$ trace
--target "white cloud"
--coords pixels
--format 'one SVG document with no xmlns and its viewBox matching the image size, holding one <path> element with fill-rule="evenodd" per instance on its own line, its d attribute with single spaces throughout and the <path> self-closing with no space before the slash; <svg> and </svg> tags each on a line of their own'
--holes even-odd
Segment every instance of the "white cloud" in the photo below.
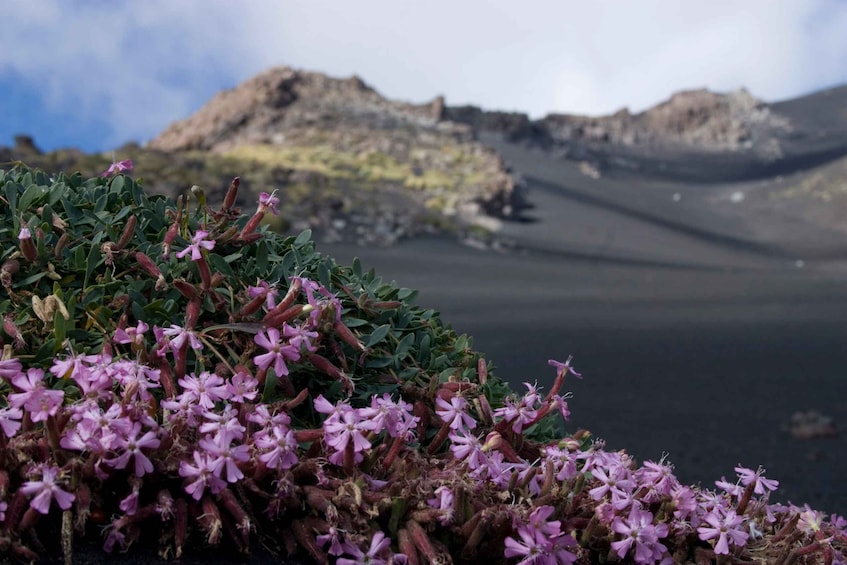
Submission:
<svg viewBox="0 0 847 565">
<path fill-rule="evenodd" d="M 704 87 L 725 91 L 745 86 L 755 95 L 773 101 L 847 80 L 847 4 L 831 0 L 714 0 L 708 3 L 682 3 L 670 0 L 643 0 L 638 2 L 578 1 L 431 0 L 427 2 L 385 0 L 282 2 L 271 0 L 150 0 L 130 3 L 48 0 L 6 0 L 0 46 L 0 76 L 13 72 L 40 88 L 50 109 L 108 123 L 112 132 L 105 146 L 131 139 L 149 139 L 173 120 L 189 115 L 221 87 L 230 87 L 271 65 L 286 64 L 342 76 L 357 74 L 387 96 L 420 102 L 445 93 L 450 104 L 473 103 L 489 108 L 520 110 L 539 116 L 551 111 L 595 114 L 612 112 L 624 106 L 639 111 L 681 89 Z"/>
</svg>

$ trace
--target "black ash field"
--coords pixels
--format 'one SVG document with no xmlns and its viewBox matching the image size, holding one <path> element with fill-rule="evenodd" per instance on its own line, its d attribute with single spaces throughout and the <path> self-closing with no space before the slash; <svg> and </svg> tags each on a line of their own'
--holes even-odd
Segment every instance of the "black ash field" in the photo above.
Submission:
<svg viewBox="0 0 847 565">
<path fill-rule="evenodd" d="M 546 153 L 488 139 L 526 179 L 530 204 L 521 221 L 506 222 L 502 233 L 516 244 L 506 253 L 467 248 L 445 238 L 418 239 L 385 249 L 337 245 L 318 246 L 342 262 L 357 256 L 384 277 L 421 291 L 417 303 L 438 309 L 456 329 L 474 336 L 473 345 L 497 365 L 499 375 L 518 387 L 524 380 L 549 386 L 554 375 L 546 360 L 572 355 L 583 380 L 571 379 L 571 428 L 586 427 L 613 449 L 624 449 L 641 460 L 668 457 L 682 481 L 710 486 L 723 476 L 732 478 L 734 465 L 766 467 L 766 476 L 781 481 L 773 500 L 807 503 L 826 512 L 847 513 L 847 402 L 847 236 L 836 223 L 823 224 L 798 212 L 793 200 L 774 197 L 790 181 L 750 173 L 745 181 L 713 183 L 713 163 L 702 164 L 700 182 L 690 176 L 698 164 L 688 162 L 685 182 L 670 175 L 652 178 L 609 169 L 599 180 L 582 175 L 576 163 L 555 159 Z M 794 413 L 815 410 L 833 419 L 840 432 L 833 437 L 798 439 L 787 431 Z"/>
</svg>

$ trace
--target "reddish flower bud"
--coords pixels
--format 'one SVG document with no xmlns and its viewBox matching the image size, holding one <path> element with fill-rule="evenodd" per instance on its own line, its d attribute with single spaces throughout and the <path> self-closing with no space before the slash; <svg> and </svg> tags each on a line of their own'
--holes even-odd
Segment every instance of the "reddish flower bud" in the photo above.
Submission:
<svg viewBox="0 0 847 565">
<path fill-rule="evenodd" d="M 305 305 L 297 304 L 281 312 L 275 313 L 276 309 L 265 315 L 263 319 L 263 324 L 267 327 L 272 327 L 276 328 L 280 327 L 283 323 L 291 320 L 298 316 L 306 310 Z"/>
<path fill-rule="evenodd" d="M 334 329 L 337 336 L 344 342 L 354 348 L 364 352 L 367 349 L 344 323 L 336 321 L 334 325 Z"/>
<path fill-rule="evenodd" d="M 179 232 L 179 222 L 177 218 L 171 225 L 168 229 L 165 235 L 162 246 L 162 256 L 165 258 L 169 257 L 171 248 Z"/>
<path fill-rule="evenodd" d="M 13 349 L 21 349 L 26 345 L 22 334 L 19 330 L 14 322 L 14 319 L 12 315 L 6 315 L 3 319 L 3 328 L 5 332 L 13 341 Z"/>
<path fill-rule="evenodd" d="M 117 246 L 113 247 L 113 251 L 118 251 L 124 248 L 131 240 L 134 234 L 137 223 L 137 216 L 131 215 L 128 220 L 124 228 L 124 230 L 117 244 Z"/>
<path fill-rule="evenodd" d="M 236 200 L 239 187 L 240 183 L 240 177 L 237 176 L 233 178 L 225 196 L 222 208 L 220 209 L 223 211 L 227 211 L 231 209 L 234 204 Z"/>
<path fill-rule="evenodd" d="M 186 298 L 190 300 L 195 300 L 200 297 L 200 293 L 196 287 L 196 286 L 182 279 L 178 279 L 174 281 L 173 280 L 173 284 L 182 295 Z"/>
<path fill-rule="evenodd" d="M 60 237 L 55 246 L 54 251 L 54 255 L 57 259 L 61 258 L 61 255 L 69 240 L 69 235 L 65 232 Z"/>
<path fill-rule="evenodd" d="M 10 288 L 12 284 L 12 276 L 19 271 L 19 262 L 13 259 L 6 260 L 0 269 L 0 281 L 5 288 Z"/>
<path fill-rule="evenodd" d="M 341 382 L 344 390 L 352 393 L 354 386 L 352 379 L 340 369 L 333 364 L 327 359 L 317 354 L 310 354 L 307 359 L 319 370 L 328 376 Z"/>
<path fill-rule="evenodd" d="M 190 330 L 194 328 L 199 317 L 201 308 L 201 304 L 199 299 L 192 299 L 189 303 L 186 309 L 186 323 L 185 328 Z"/>
<path fill-rule="evenodd" d="M 35 262 L 37 260 L 38 254 L 29 229 L 27 226 L 23 226 L 20 231 L 18 237 L 19 241 L 19 245 L 21 252 L 26 259 L 31 262 Z"/>
<path fill-rule="evenodd" d="M 157 278 L 162 276 L 161 272 L 157 265 L 145 254 L 141 252 L 136 252 L 135 257 L 138 264 L 152 276 Z"/>
</svg>

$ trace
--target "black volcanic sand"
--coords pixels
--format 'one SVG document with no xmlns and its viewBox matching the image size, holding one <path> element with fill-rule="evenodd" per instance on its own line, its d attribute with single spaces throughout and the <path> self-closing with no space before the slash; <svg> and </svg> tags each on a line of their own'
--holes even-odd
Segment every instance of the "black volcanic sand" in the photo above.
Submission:
<svg viewBox="0 0 847 565">
<path fill-rule="evenodd" d="M 497 365 L 497 373 L 520 391 L 523 380 L 549 387 L 555 373 L 546 360 L 574 357 L 574 365 L 585 377 L 566 381 L 565 389 L 573 391 L 571 429 L 588 428 L 611 449 L 624 449 L 640 460 L 659 460 L 665 453 L 683 482 L 712 488 L 720 477 L 734 478 L 733 466 L 766 467 L 766 476 L 781 481 L 772 501 L 807 503 L 826 512 L 847 513 L 847 435 L 809 440 L 795 439 L 785 430 L 794 412 L 816 410 L 835 419 L 836 425 L 847 425 L 847 326 L 847 270 L 831 258 L 847 248 L 844 237 L 824 228 L 789 220 L 772 211 L 739 222 L 739 213 L 723 214 L 725 185 L 697 186 L 620 178 L 587 179 L 572 165 L 512 147 L 500 146 L 514 167 L 527 174 L 530 201 L 535 205 L 521 222 L 508 223 L 502 231 L 517 242 L 518 250 L 507 253 L 471 249 L 445 239 L 418 239 L 391 248 L 369 249 L 345 245 L 319 245 L 319 249 L 345 264 L 357 256 L 385 279 L 420 290 L 419 305 L 436 308 L 455 329 L 474 337 L 473 346 Z M 810 242 L 819 240 L 827 250 L 816 255 Z M 782 221 L 786 231 L 772 227 Z"/>
</svg>

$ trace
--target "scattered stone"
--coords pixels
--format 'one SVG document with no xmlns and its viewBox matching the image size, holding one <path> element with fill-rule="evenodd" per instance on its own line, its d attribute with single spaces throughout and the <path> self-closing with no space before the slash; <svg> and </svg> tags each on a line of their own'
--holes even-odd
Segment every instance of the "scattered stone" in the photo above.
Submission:
<svg viewBox="0 0 847 565">
<path fill-rule="evenodd" d="M 827 438 L 836 436 L 837 432 L 835 424 L 832 418 L 821 413 L 815 410 L 811 410 L 803 412 L 797 411 L 792 415 L 790 424 L 785 428 L 793 438 L 800 439 Z"/>
</svg>

